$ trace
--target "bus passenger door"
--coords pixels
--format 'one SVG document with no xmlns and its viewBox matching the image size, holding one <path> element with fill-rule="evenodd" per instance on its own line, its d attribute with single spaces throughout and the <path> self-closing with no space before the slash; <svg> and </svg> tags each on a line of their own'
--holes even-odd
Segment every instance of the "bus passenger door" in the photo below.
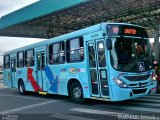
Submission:
<svg viewBox="0 0 160 120">
<path fill-rule="evenodd" d="M 15 87 L 16 75 L 16 58 L 12 57 L 11 60 L 11 86 L 12 88 Z"/>
<path fill-rule="evenodd" d="M 37 65 L 36 63 L 37 75 L 37 82 L 41 89 L 41 90 L 39 88 L 39 92 L 40 91 L 46 91 L 46 87 L 45 76 L 45 71 L 44 71 L 46 63 L 45 58 L 45 52 L 37 52 L 36 55 L 37 58 L 36 59 Z"/>
<path fill-rule="evenodd" d="M 95 40 L 97 41 L 93 41 L 87 42 L 88 50 L 88 56 L 90 77 L 91 86 L 92 96 L 95 97 L 99 97 L 108 98 L 109 96 L 108 79 L 107 75 L 106 58 L 106 51 L 104 43 L 104 40 Z"/>
</svg>

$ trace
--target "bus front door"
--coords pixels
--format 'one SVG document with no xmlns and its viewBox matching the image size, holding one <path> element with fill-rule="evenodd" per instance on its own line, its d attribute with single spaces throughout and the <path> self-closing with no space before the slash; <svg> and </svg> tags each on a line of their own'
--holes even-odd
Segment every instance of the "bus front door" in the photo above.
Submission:
<svg viewBox="0 0 160 120">
<path fill-rule="evenodd" d="M 11 58 L 11 86 L 12 88 L 15 87 L 16 75 L 16 58 L 12 57 L 14 58 Z"/>
<path fill-rule="evenodd" d="M 106 51 L 105 47 L 104 40 L 95 40 L 97 41 L 93 41 L 87 42 L 88 52 L 88 56 L 89 68 L 91 88 L 92 93 L 92 97 L 96 97 L 109 98 L 109 94 L 108 79 L 107 73 L 106 60 Z"/>
<path fill-rule="evenodd" d="M 45 52 L 37 52 L 36 54 L 37 58 L 36 62 L 37 60 L 37 66 L 36 64 L 37 68 L 36 67 L 37 71 L 37 82 L 39 86 L 40 86 L 39 91 L 46 91 L 45 84 L 46 86 L 45 81 L 45 70 L 44 72 L 46 62 L 45 59 Z"/>
</svg>

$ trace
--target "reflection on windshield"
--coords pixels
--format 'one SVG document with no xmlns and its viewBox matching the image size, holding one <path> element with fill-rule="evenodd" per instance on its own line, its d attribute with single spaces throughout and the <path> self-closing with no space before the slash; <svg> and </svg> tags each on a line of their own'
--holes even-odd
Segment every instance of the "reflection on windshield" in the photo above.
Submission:
<svg viewBox="0 0 160 120">
<path fill-rule="evenodd" d="M 111 51 L 111 60 L 112 66 L 116 69 L 120 71 L 136 72 L 140 72 L 150 70 L 153 68 L 153 58 L 151 50 L 149 41 L 148 39 L 130 38 L 111 38 L 112 42 L 113 48 Z"/>
</svg>

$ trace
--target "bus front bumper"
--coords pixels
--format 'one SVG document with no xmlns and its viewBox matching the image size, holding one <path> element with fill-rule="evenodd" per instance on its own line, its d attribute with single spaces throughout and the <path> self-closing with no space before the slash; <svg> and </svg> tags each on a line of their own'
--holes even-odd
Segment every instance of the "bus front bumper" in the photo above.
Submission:
<svg viewBox="0 0 160 120">
<path fill-rule="evenodd" d="M 155 84 L 142 88 L 135 88 L 137 89 L 133 88 L 119 88 L 121 87 L 114 85 L 116 86 L 112 86 L 112 96 L 111 101 L 121 101 L 125 100 L 132 99 L 139 97 L 145 96 L 149 94 L 153 94 L 156 93 L 156 88 L 157 90 L 156 83 L 153 83 Z"/>
</svg>

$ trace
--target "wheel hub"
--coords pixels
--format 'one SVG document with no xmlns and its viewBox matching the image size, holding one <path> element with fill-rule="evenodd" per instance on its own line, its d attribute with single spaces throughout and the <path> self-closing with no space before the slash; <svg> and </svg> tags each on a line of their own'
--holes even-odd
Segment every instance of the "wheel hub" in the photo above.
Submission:
<svg viewBox="0 0 160 120">
<path fill-rule="evenodd" d="M 73 94 L 75 98 L 80 98 L 82 93 L 81 94 L 81 89 L 78 87 L 77 87 L 73 90 Z"/>
<path fill-rule="evenodd" d="M 21 85 L 20 86 L 20 91 L 22 94 L 23 90 L 23 89 Z"/>
</svg>

